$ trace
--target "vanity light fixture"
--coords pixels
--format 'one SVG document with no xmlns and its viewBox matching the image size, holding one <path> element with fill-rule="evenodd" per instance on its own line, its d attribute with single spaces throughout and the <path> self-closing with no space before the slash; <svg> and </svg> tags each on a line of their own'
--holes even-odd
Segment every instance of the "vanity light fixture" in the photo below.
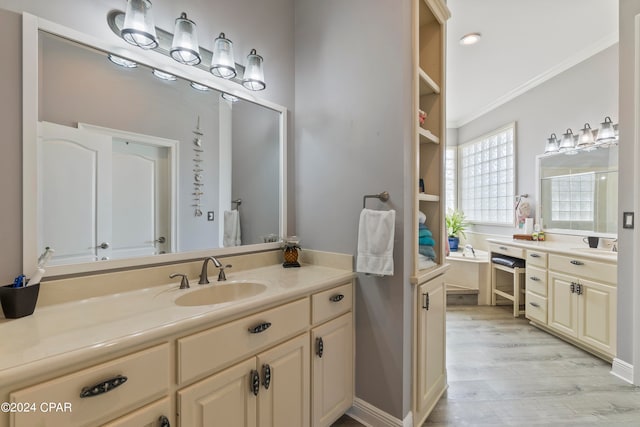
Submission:
<svg viewBox="0 0 640 427">
<path fill-rule="evenodd" d="M 545 154 L 549 153 L 558 152 L 559 150 L 559 146 L 556 134 L 552 133 L 548 139 L 545 148 Z"/>
<path fill-rule="evenodd" d="M 121 30 L 121 37 L 130 44 L 137 46 L 143 49 L 154 49 L 159 45 L 153 20 L 150 10 L 152 6 L 151 1 L 147 0 L 127 0 L 127 4 L 123 26 Z"/>
<path fill-rule="evenodd" d="M 115 64 L 122 67 L 127 68 L 135 68 L 137 67 L 137 63 L 115 55 L 109 53 L 108 58 L 108 59 Z"/>
<path fill-rule="evenodd" d="M 262 56 L 257 54 L 256 49 L 252 49 L 247 57 L 247 63 L 244 74 L 242 83 L 245 88 L 254 91 L 259 91 L 265 89 L 266 85 L 264 81 L 263 60 Z"/>
<path fill-rule="evenodd" d="M 471 33 L 469 33 L 462 36 L 460 40 L 460 44 L 464 46 L 472 45 L 478 43 L 481 38 L 481 33 L 475 32 Z"/>
<path fill-rule="evenodd" d="M 578 141 L 575 147 L 588 149 L 594 147 L 595 143 L 593 132 L 588 122 L 584 126 L 581 130 L 579 134 Z"/>
<path fill-rule="evenodd" d="M 616 140 L 614 126 L 609 116 L 608 115 L 603 123 L 602 121 L 598 134 L 596 141 L 599 144 L 608 144 Z"/>
<path fill-rule="evenodd" d="M 179 18 L 176 19 L 175 24 L 175 29 L 173 37 L 172 46 L 170 50 L 170 54 L 173 59 L 183 64 L 190 65 L 198 65 L 201 61 L 201 55 L 200 55 L 196 29 L 196 25 L 192 20 L 188 19 L 186 13 L 182 12 Z"/>
<path fill-rule="evenodd" d="M 210 69 L 210 71 L 214 76 L 226 79 L 231 79 L 237 75 L 233 50 L 233 44 L 230 40 L 226 38 L 224 33 L 221 33 L 214 41 L 214 47 Z"/>
<path fill-rule="evenodd" d="M 239 98 L 235 96 L 225 92 L 224 91 L 221 95 L 222 98 L 233 103 L 237 102 L 239 99 Z"/>
<path fill-rule="evenodd" d="M 168 81 L 173 81 L 177 80 L 176 76 L 173 75 L 169 73 L 155 69 L 153 69 L 153 75 L 160 79 Z"/>
<path fill-rule="evenodd" d="M 205 92 L 210 90 L 210 88 L 206 86 L 195 82 L 191 82 L 190 85 L 193 89 L 195 89 L 199 91 Z"/>
<path fill-rule="evenodd" d="M 559 150 L 562 151 L 570 150 L 574 148 L 575 147 L 574 142 L 574 135 L 571 129 L 569 127 L 566 132 L 563 135 L 559 146 Z"/>
</svg>

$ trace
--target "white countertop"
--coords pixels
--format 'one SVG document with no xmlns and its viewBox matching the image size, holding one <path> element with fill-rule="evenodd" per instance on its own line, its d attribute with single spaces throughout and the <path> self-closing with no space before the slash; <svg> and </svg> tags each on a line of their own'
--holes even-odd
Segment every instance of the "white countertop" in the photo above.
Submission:
<svg viewBox="0 0 640 427">
<path fill-rule="evenodd" d="M 586 258 L 590 258 L 596 260 L 617 263 L 617 252 L 613 252 L 609 250 L 598 248 L 589 248 L 586 244 L 578 243 L 573 243 L 550 241 L 533 241 L 513 239 L 487 239 L 488 243 L 501 244 L 527 249 L 545 251 L 550 253 L 554 253 L 567 256 L 573 256 Z"/>
<path fill-rule="evenodd" d="M 107 346 L 110 351 L 117 351 L 139 343 L 142 334 L 146 340 L 161 338 L 199 325 L 223 320 L 240 314 L 301 296 L 351 280 L 354 275 L 351 271 L 314 265 L 304 265 L 300 268 L 283 268 L 280 264 L 227 274 L 228 281 L 243 280 L 252 280 L 267 284 L 267 289 L 261 294 L 238 301 L 218 304 L 187 307 L 175 305 L 174 301 L 181 296 L 206 286 L 216 286 L 216 277 L 210 277 L 211 285 L 199 285 L 193 280 L 189 290 L 178 290 L 178 279 L 172 284 L 45 307 L 36 310 L 33 315 L 18 319 L 0 319 L 0 384 L 7 383 L 24 376 L 33 376 L 101 354 Z"/>
</svg>

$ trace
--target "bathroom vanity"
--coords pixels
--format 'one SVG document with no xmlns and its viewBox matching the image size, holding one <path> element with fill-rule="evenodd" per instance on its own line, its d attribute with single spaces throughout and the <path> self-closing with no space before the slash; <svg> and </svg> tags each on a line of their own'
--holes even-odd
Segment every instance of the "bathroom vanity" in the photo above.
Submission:
<svg viewBox="0 0 640 427">
<path fill-rule="evenodd" d="M 552 241 L 536 242 L 488 239 L 491 252 L 526 260 L 525 299 L 525 315 L 534 325 L 598 356 L 608 361 L 612 361 L 616 354 L 616 312 L 617 290 L 617 252 Z"/>
<path fill-rule="evenodd" d="M 354 385 L 353 274 L 349 269 L 351 256 L 337 263 L 304 264 L 300 269 L 283 269 L 279 263 L 229 273 L 227 282 L 217 282 L 212 268 L 209 285 L 199 285 L 192 279 L 191 289 L 179 289 L 178 282 L 38 308 L 33 315 L 21 319 L 0 321 L 0 332 L 3 338 L 0 366 L 0 401 L 9 403 L 10 411 L 0 414 L 0 426 L 138 426 L 142 425 L 165 426 L 257 425 L 288 426 L 328 426 L 352 406 Z M 147 273 L 143 270 L 86 277 L 82 280 L 116 280 L 111 275 L 126 275 L 131 284 Z M 251 292 L 241 291 L 237 300 L 232 291 L 221 298 L 215 289 L 222 287 L 254 288 Z M 200 260 L 181 266 L 161 266 L 157 269 L 197 271 Z M 279 255 L 268 252 L 256 256 L 277 259 Z M 51 283 L 44 286 L 65 288 L 65 283 Z M 184 297 L 197 292 L 198 298 Z"/>
</svg>

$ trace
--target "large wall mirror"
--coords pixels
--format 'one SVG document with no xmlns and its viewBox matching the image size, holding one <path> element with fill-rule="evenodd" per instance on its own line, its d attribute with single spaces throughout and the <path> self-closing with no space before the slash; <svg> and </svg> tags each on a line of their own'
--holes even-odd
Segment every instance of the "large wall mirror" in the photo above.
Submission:
<svg viewBox="0 0 640 427">
<path fill-rule="evenodd" d="M 50 271 L 54 274 L 66 274 L 193 258 L 225 251 L 233 253 L 274 247 L 285 232 L 285 108 L 233 93 L 203 71 L 166 63 L 160 53 L 145 52 L 136 58 L 137 53 L 115 48 L 32 16 L 25 15 L 24 199 L 24 262 L 26 270 L 32 269 L 38 255 L 48 246 L 55 250 Z M 135 61 L 136 67 L 122 66 L 123 53 Z"/>
<path fill-rule="evenodd" d="M 617 232 L 618 202 L 618 149 L 617 145 L 589 150 L 582 150 L 569 154 L 562 153 L 538 156 L 539 194 L 540 207 L 538 211 L 538 223 L 542 223 L 545 230 L 556 232 L 574 234 L 592 234 L 604 236 L 615 236 Z"/>
</svg>

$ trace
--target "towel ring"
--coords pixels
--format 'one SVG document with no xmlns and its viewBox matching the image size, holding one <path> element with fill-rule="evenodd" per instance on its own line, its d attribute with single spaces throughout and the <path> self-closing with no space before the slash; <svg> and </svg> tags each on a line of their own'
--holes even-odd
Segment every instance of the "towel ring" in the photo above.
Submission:
<svg viewBox="0 0 640 427">
<path fill-rule="evenodd" d="M 239 199 L 233 200 L 231 202 L 232 204 L 236 204 L 236 210 L 239 210 L 239 208 L 242 203 L 242 199 L 238 198 Z"/>
<path fill-rule="evenodd" d="M 383 202 L 387 202 L 389 198 L 389 192 L 385 191 L 378 194 L 368 195 L 364 195 L 363 200 L 363 210 L 366 206 L 366 199 L 369 198 L 376 198 L 382 201 Z"/>
</svg>

